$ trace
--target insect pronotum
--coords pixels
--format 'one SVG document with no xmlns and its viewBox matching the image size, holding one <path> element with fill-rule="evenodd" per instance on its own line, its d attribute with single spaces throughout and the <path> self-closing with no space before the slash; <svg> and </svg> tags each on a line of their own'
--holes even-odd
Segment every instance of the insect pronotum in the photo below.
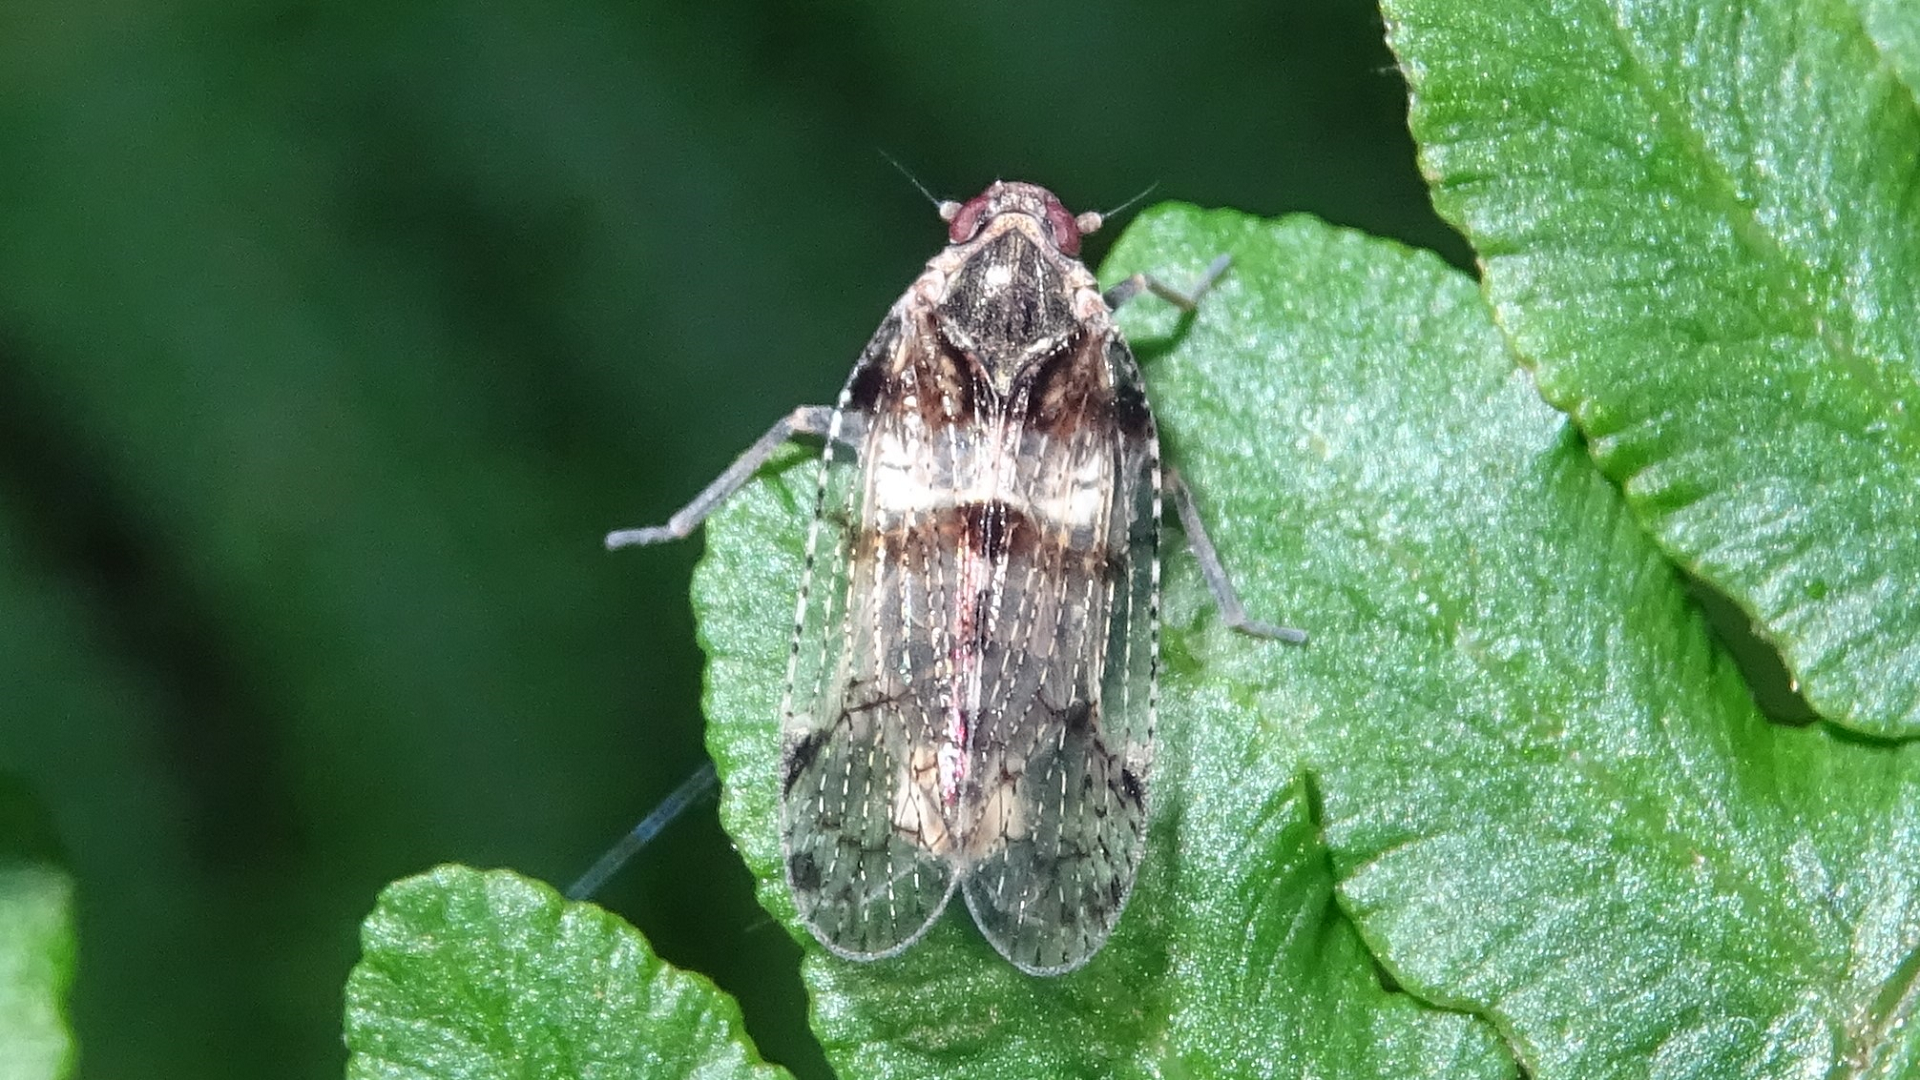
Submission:
<svg viewBox="0 0 1920 1080">
<path fill-rule="evenodd" d="M 1029 974 L 1060 974 L 1081 966 L 1104 945 L 1127 901 L 1145 845 L 1155 746 L 1162 497 L 1170 497 L 1226 623 L 1257 635 L 1303 642 L 1304 633 L 1248 619 L 1178 475 L 1164 467 L 1138 364 L 1112 322 L 1113 308 L 1145 290 L 1188 309 L 1227 264 L 1219 258 L 1191 296 L 1138 274 L 1103 295 L 1077 253 L 1102 216 L 1069 213 L 1051 192 L 1027 183 L 997 182 L 966 203 L 940 203 L 950 240 L 892 308 L 853 368 L 835 407 L 802 407 L 780 421 L 664 526 L 610 533 L 611 548 L 684 538 L 792 435 L 825 440 L 780 714 L 782 835 L 786 876 L 800 917 L 828 951 L 858 961 L 896 955 L 924 934 L 958 890 L 990 944 Z"/>
</svg>

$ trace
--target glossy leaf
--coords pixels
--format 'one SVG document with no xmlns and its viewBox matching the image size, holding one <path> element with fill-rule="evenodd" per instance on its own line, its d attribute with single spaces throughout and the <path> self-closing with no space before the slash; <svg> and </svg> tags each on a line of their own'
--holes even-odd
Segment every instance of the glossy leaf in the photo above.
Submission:
<svg viewBox="0 0 1920 1080">
<path fill-rule="evenodd" d="M 1231 249 L 1240 262 L 1163 368 L 1161 407 L 1197 486 L 1215 494 L 1215 535 L 1226 551 L 1270 549 L 1277 558 L 1242 563 L 1241 586 L 1256 610 L 1284 611 L 1317 631 L 1307 662 L 1280 667 L 1261 653 L 1225 648 L 1217 657 L 1241 715 L 1292 717 L 1319 792 L 1343 902 L 1389 971 L 1424 999 L 1481 1012 L 1508 1036 L 1531 1076 L 1547 1078 L 1896 1076 L 1916 1067 L 1913 1009 L 1920 963 L 1920 747 L 1870 744 L 1825 725 L 1790 729 L 1766 723 L 1687 598 L 1679 576 L 1642 532 L 1564 417 L 1544 406 L 1490 335 L 1477 350 L 1438 351 L 1451 319 L 1492 334 L 1466 279 L 1433 269 L 1429 294 L 1388 306 L 1366 287 L 1388 275 L 1365 241 L 1322 235 L 1318 257 L 1262 264 L 1250 252 L 1298 242 L 1306 227 L 1192 213 L 1156 219 L 1155 241 L 1115 254 L 1127 268 Z"/>
<path fill-rule="evenodd" d="M 1602 466 L 1623 488 L 1634 511 L 1679 562 L 1739 602 L 1777 646 L 1820 714 L 1866 733 L 1920 735 L 1920 417 L 1920 198 L 1920 118 L 1911 89 L 1914 5 L 1900 0 L 1818 3 L 1801 0 L 1705 0 L 1649 4 L 1602 0 L 1386 0 L 1391 40 L 1413 89 L 1412 124 L 1438 208 L 1478 247 L 1495 316 L 1551 401 L 1575 417 Z"/>
<path fill-rule="evenodd" d="M 1920 751 L 1853 742 L 1830 729 L 1768 726 L 1687 599 L 1679 575 L 1645 536 L 1564 417 L 1542 404 L 1465 278 L 1430 258 L 1298 218 L 1276 223 L 1174 207 L 1152 212 L 1118 245 L 1107 271 L 1193 272 L 1223 250 L 1235 266 L 1188 324 L 1147 303 L 1127 312 L 1168 437 L 1251 609 L 1307 627 L 1316 637 L 1304 651 L 1248 640 L 1220 628 L 1186 558 L 1170 561 L 1165 709 L 1167 769 L 1146 876 L 1115 938 L 1089 968 L 1052 982 L 1018 976 L 956 914 L 900 959 L 862 965 L 810 954 L 817 1031 L 848 1076 L 1034 1072 L 1464 1072 L 1498 1067 L 1453 1018 L 1378 991 L 1358 949 L 1313 958 L 1270 946 L 1312 937 L 1332 951 L 1351 931 L 1304 871 L 1293 794 L 1304 781 L 1317 800 L 1342 904 L 1393 978 L 1429 1003 L 1484 1014 L 1535 1077 L 1897 1075 L 1917 1061 L 1910 1025 L 1920 953 Z M 775 711 L 810 472 L 791 468 L 759 485 L 714 524 L 695 591 L 710 667 L 711 742 L 727 784 L 725 817 L 762 883 L 763 902 L 787 918 L 774 826 Z M 1387 1047 L 1447 1045 L 1391 1060 Z"/>
<path fill-rule="evenodd" d="M 593 905 L 567 902 L 547 886 L 504 872 L 446 866 L 388 887 L 362 929 L 363 956 L 346 985 L 346 1028 L 350 1078 L 498 1078 L 515 1077 L 680 1078 L 782 1077 L 785 1071 L 762 1063 L 743 1033 L 737 1006 L 704 978 L 673 969 L 658 959 L 638 931 Z"/>
<path fill-rule="evenodd" d="M 1910 91 L 1920 90 L 1920 4 L 1912 0 L 1854 0 L 1854 7 L 1884 60 L 1905 83 Z"/>
</svg>

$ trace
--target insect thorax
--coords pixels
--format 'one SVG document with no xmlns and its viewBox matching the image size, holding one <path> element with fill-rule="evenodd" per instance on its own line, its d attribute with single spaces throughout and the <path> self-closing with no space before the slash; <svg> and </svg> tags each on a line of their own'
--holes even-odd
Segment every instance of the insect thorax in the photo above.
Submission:
<svg viewBox="0 0 1920 1080">
<path fill-rule="evenodd" d="M 1017 373 L 1036 360 L 1058 352 L 1086 327 L 1073 310 L 1074 287 L 1064 279 L 1063 266 L 1077 266 L 1043 247 L 1021 227 L 1007 227 L 985 240 L 952 272 L 937 312 L 942 335 L 961 351 L 976 359 L 991 383 L 1004 395 Z"/>
</svg>

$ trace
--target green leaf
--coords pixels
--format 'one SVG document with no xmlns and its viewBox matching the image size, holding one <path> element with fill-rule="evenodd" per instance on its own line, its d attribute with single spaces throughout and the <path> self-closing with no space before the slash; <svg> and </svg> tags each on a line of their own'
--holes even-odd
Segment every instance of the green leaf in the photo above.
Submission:
<svg viewBox="0 0 1920 1080">
<path fill-rule="evenodd" d="M 1240 585 L 1256 611 L 1285 613 L 1318 635 L 1302 659 L 1216 645 L 1219 676 L 1239 686 L 1236 715 L 1290 719 L 1317 781 L 1343 902 L 1388 969 L 1421 998 L 1481 1012 L 1506 1033 L 1532 1076 L 1548 1078 L 1894 1076 L 1920 1066 L 1913 1014 L 1920 992 L 1920 744 L 1868 744 L 1826 725 L 1791 729 L 1765 724 L 1732 666 L 1712 643 L 1677 574 L 1641 532 L 1564 417 L 1537 401 L 1526 374 L 1512 369 L 1464 278 L 1441 273 L 1425 299 L 1401 289 L 1395 303 L 1364 288 L 1386 276 L 1367 243 L 1327 236 L 1321 258 L 1274 259 L 1304 226 L 1189 213 L 1154 218 L 1153 237 L 1114 253 L 1120 268 L 1192 264 L 1190 253 L 1226 248 L 1240 261 L 1161 369 L 1161 410 L 1197 487 L 1214 494 L 1215 537 L 1227 552 L 1269 550 L 1274 558 L 1241 562 Z M 1442 349 L 1477 326 L 1480 347 Z"/>
<path fill-rule="evenodd" d="M 1861 21 L 1887 64 L 1905 84 L 1911 93 L 1920 88 L 1920 4 L 1912 0 L 1853 0 Z"/>
<path fill-rule="evenodd" d="M 1900 29 L 1884 61 L 1855 10 L 1836 0 L 1713 0 L 1652 4 L 1599 0 L 1385 0 L 1391 40 L 1412 88 L 1412 124 L 1438 208 L 1477 246 L 1495 315 L 1549 400 L 1575 417 L 1599 461 L 1664 548 L 1755 616 L 1821 714 L 1868 734 L 1920 735 L 1920 539 L 1913 493 L 1920 480 L 1920 422 L 1916 364 L 1920 359 L 1920 114 L 1896 70 L 1912 71 L 1912 2 L 1860 0 L 1871 24 Z"/>
<path fill-rule="evenodd" d="M 1344 699 L 1302 680 L 1338 643 L 1301 649 L 1218 631 L 1188 558 L 1171 552 L 1155 816 L 1148 861 L 1116 934 L 1085 968 L 1058 978 L 1027 977 L 993 953 L 958 906 L 900 957 L 860 964 L 826 955 L 796 923 L 781 871 L 777 827 L 778 705 L 814 481 L 809 454 L 796 450 L 708 522 L 707 552 L 693 587 L 707 655 L 709 743 L 724 780 L 723 819 L 759 881 L 762 901 L 803 945 L 816 1031 L 843 1076 L 1511 1076 L 1515 1067 L 1488 1027 L 1385 989 L 1352 926 L 1333 905 L 1331 868 L 1302 789 L 1299 721 Z M 1186 214 L 1154 212 L 1121 245 L 1137 265 L 1192 273 L 1223 249 L 1241 260 L 1198 319 L 1203 326 L 1266 294 L 1274 275 L 1314 277 L 1353 268 L 1340 284 L 1350 299 L 1337 324 L 1355 335 L 1388 333 L 1397 351 L 1408 327 L 1430 330 L 1404 350 L 1437 366 L 1464 352 L 1485 371 L 1505 372 L 1507 362 L 1469 284 L 1432 259 L 1300 221 L 1270 228 L 1231 214 L 1210 218 L 1198 237 L 1177 234 Z M 1172 404 L 1198 394 L 1185 348 L 1149 372 L 1184 441 L 1247 448 L 1278 435 L 1267 426 Z M 1237 568 L 1265 559 L 1293 567 L 1318 524 L 1289 514 L 1252 537 L 1237 529 L 1224 555 Z M 1304 605 L 1304 593 L 1261 589 L 1256 611 L 1323 631 L 1353 619 Z M 1241 356 L 1220 390 L 1265 402 L 1286 378 L 1266 358 Z M 1201 494 L 1223 527 L 1238 515 L 1228 491 L 1201 483 Z M 1252 710 L 1250 694 L 1270 683 L 1291 688 L 1292 698 Z M 1551 426 L 1548 410 L 1517 387 L 1505 399 L 1531 408 L 1536 426 Z M 1251 313 L 1244 329 L 1257 340 L 1269 332 Z M 1247 482 L 1273 484 L 1270 468 Z"/>
<path fill-rule="evenodd" d="M 824 956 L 795 928 L 777 867 L 775 714 L 810 471 L 791 467 L 757 485 L 713 523 L 694 596 L 709 657 L 710 742 L 726 783 L 723 817 L 761 882 L 762 900 L 804 942 L 820 1038 L 847 1075 L 1113 1073 L 1467 1073 L 1498 1068 L 1482 1032 L 1378 990 L 1325 894 L 1297 784 L 1308 776 L 1343 906 L 1394 980 L 1428 1002 L 1485 1015 L 1536 1077 L 1893 1076 L 1920 1064 L 1912 1020 L 1920 969 L 1920 747 L 1860 743 L 1828 727 L 1770 727 L 1688 602 L 1679 576 L 1637 526 L 1565 417 L 1545 405 L 1512 360 L 1469 280 L 1431 258 L 1298 218 L 1274 223 L 1177 207 L 1150 210 L 1114 251 L 1106 277 L 1153 267 L 1177 280 L 1226 250 L 1235 264 L 1190 323 L 1146 301 L 1125 312 L 1171 446 L 1252 611 L 1313 632 L 1305 650 L 1249 640 L 1220 628 L 1188 558 L 1169 559 L 1163 727 L 1166 773 L 1144 878 L 1113 942 L 1084 970 L 1051 982 L 1014 973 L 957 914 L 898 959 L 860 965 Z"/>
<path fill-rule="evenodd" d="M 504 871 L 481 871 L 450 865 L 389 885 L 362 929 L 363 956 L 347 981 L 345 1026 L 350 1078 L 633 1077 L 783 1077 L 785 1070 L 762 1064 L 743 1032 L 737 1005 L 704 978 L 673 969 L 657 958 L 638 931 L 593 905 L 567 902 L 547 886 Z"/>
<path fill-rule="evenodd" d="M 62 1007 L 74 972 L 75 944 L 72 880 L 58 864 L 57 845 L 43 810 L 19 782 L 0 774 L 0 1080 L 53 1080 L 70 1074 L 74 1050 Z"/>
</svg>

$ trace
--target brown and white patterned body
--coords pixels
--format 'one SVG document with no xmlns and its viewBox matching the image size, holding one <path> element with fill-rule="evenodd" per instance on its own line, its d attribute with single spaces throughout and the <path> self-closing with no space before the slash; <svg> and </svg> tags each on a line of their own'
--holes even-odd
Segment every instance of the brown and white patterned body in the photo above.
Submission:
<svg viewBox="0 0 1920 1080">
<path fill-rule="evenodd" d="M 998 182 L 973 201 L 943 207 L 952 240 L 896 304 L 855 367 L 837 405 L 825 453 L 783 709 L 783 835 L 788 881 L 802 919 L 835 954 L 862 959 L 891 955 L 919 938 L 960 888 L 983 933 L 1012 963 L 1034 974 L 1072 970 L 1100 949 L 1120 915 L 1146 845 L 1157 657 L 1161 477 L 1157 437 L 1138 368 L 1077 248 L 1098 217 L 1072 218 L 1045 189 Z"/>
</svg>

